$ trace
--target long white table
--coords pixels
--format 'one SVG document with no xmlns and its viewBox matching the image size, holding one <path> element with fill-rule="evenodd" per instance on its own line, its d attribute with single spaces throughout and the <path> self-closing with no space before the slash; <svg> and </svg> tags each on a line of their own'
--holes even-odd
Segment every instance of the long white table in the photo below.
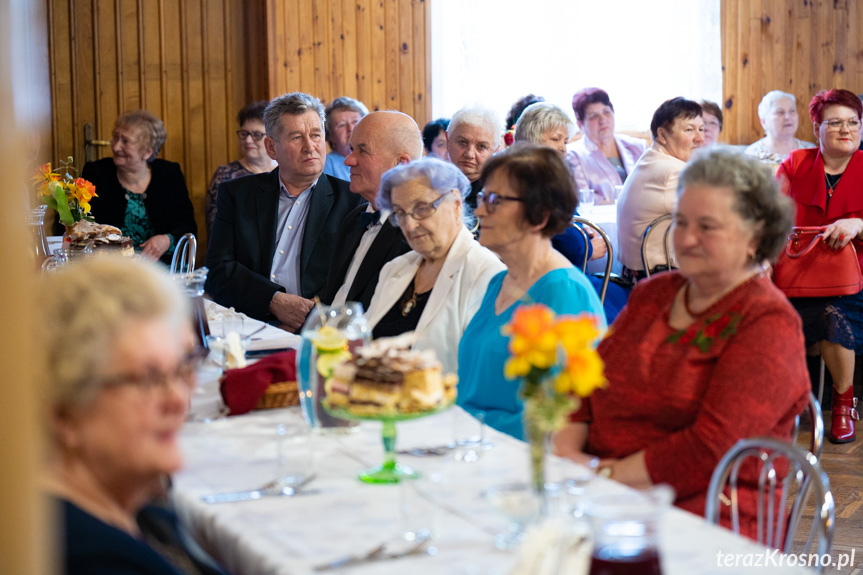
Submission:
<svg viewBox="0 0 863 575">
<path fill-rule="evenodd" d="M 316 478 L 308 485 L 311 494 L 289 498 L 270 498 L 230 504 L 205 504 L 199 500 L 203 494 L 252 488 L 273 479 L 275 473 L 276 427 L 279 423 L 298 424 L 303 420 L 299 407 L 257 412 L 207 423 L 187 424 L 181 439 L 186 459 L 185 470 L 174 478 L 174 500 L 180 515 L 204 548 L 236 575 L 279 575 L 310 573 L 314 565 L 362 552 L 401 534 L 400 501 L 405 486 L 363 484 L 356 479 L 359 471 L 380 463 L 383 457 L 379 422 L 364 422 L 353 436 L 314 437 Z M 528 461 L 526 444 L 489 429 L 494 446 L 476 463 L 457 462 L 449 458 L 399 456 L 399 462 L 411 465 L 428 477 L 438 473 L 442 479 L 432 491 L 439 537 L 433 542 L 438 554 L 365 564 L 343 569 L 343 573 L 392 574 L 458 573 L 477 574 L 507 573 L 516 562 L 516 554 L 497 550 L 493 545 L 494 535 L 505 530 L 507 522 L 496 513 L 482 494 L 492 485 L 527 479 Z M 763 548 L 682 510 L 670 509 L 663 518 L 661 538 L 662 563 L 666 575 L 729 573 L 736 570 L 718 566 L 717 553 L 759 553 Z M 439 445 L 452 440 L 452 411 L 422 419 L 398 424 L 398 448 Z M 212 366 L 202 370 L 201 388 L 193 399 L 193 409 L 216 402 L 218 372 Z M 622 493 L 629 489 L 612 481 L 596 477 L 590 488 L 593 494 Z M 757 569 L 757 573 L 805 573 L 802 569 L 781 568 Z"/>
</svg>

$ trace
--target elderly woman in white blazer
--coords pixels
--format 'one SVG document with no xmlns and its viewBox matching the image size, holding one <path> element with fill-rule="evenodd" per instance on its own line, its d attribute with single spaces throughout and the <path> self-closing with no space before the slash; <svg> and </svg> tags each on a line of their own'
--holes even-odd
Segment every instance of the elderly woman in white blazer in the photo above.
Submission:
<svg viewBox="0 0 863 575">
<path fill-rule="evenodd" d="M 455 165 L 431 157 L 394 168 L 383 176 L 376 204 L 383 210 L 391 212 L 392 223 L 399 226 L 412 250 L 386 264 L 382 270 L 367 315 L 374 337 L 390 336 L 414 330 L 417 335 L 416 349 L 434 349 L 446 372 L 457 372 L 458 345 L 463 332 L 481 303 L 490 279 L 505 268 L 497 256 L 475 241 L 464 223 L 463 200 L 470 191 L 470 182 Z"/>
</svg>

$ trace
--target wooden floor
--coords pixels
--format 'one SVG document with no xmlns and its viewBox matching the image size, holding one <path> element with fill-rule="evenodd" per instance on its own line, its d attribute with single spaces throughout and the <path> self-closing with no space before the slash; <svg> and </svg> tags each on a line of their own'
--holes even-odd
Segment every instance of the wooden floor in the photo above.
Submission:
<svg viewBox="0 0 863 575">
<path fill-rule="evenodd" d="M 846 567 L 842 570 L 824 568 L 824 573 L 839 573 L 857 575 L 863 575 L 863 499 L 863 429 L 858 425 L 857 438 L 855 442 L 842 445 L 835 445 L 826 441 L 820 461 L 822 468 L 828 475 L 835 504 L 836 525 L 832 551 L 834 558 L 841 553 L 849 554 L 855 549 L 854 568 Z M 811 426 L 805 419 L 801 423 L 801 432 L 797 442 L 801 447 L 810 448 Z M 801 548 L 807 536 L 802 527 L 797 535 L 796 542 Z M 830 411 L 825 411 L 824 416 L 826 432 L 830 427 Z M 807 518 L 812 518 L 812 509 L 810 505 L 806 513 Z"/>
</svg>

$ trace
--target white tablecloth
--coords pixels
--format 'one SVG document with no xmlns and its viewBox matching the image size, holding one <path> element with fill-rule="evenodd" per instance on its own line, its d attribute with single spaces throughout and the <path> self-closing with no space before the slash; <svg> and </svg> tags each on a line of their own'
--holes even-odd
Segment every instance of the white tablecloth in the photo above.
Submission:
<svg viewBox="0 0 863 575">
<path fill-rule="evenodd" d="M 271 498 L 237 503 L 208 505 L 198 499 L 204 494 L 251 488 L 271 480 L 275 475 L 276 424 L 296 424 L 303 421 L 299 407 L 250 413 L 213 422 L 188 424 L 181 437 L 186 460 L 185 470 L 174 478 L 174 498 L 179 514 L 205 549 L 237 575 L 279 575 L 310 573 L 313 566 L 347 555 L 360 553 L 401 534 L 400 501 L 406 486 L 364 484 L 357 480 L 356 473 L 383 461 L 379 422 L 365 422 L 354 435 L 338 437 L 313 437 L 317 478 L 308 485 L 311 494 L 290 498 Z M 476 463 L 461 463 L 448 458 L 398 456 L 398 460 L 421 471 L 427 478 L 438 472 L 443 479 L 434 489 L 436 508 L 434 522 L 439 529 L 436 556 L 416 556 L 346 568 L 343 573 L 392 574 L 481 574 L 506 573 L 515 564 L 517 555 L 494 548 L 494 535 L 505 530 L 507 521 L 498 516 L 481 494 L 492 485 L 527 479 L 528 462 L 526 444 L 490 430 L 488 435 L 495 445 Z M 749 553 L 762 551 L 757 545 L 688 513 L 672 508 L 664 517 L 661 538 L 662 563 L 666 575 L 730 573 L 736 570 L 717 566 L 717 553 Z M 398 424 L 398 448 L 439 445 L 452 440 L 453 411 Z M 216 393 L 215 372 L 204 370 L 201 393 L 192 400 L 197 404 Z M 627 487 L 596 477 L 591 488 L 595 494 L 624 492 Z M 757 569 L 757 573 L 806 572 L 787 568 Z"/>
<path fill-rule="evenodd" d="M 620 274 L 622 270 L 622 265 L 617 258 L 618 254 L 618 238 L 617 207 L 615 203 L 610 205 L 599 205 L 591 207 L 589 211 L 581 214 L 584 217 L 597 224 L 608 236 L 612 244 L 614 256 L 612 267 L 612 272 Z M 588 261 L 588 273 L 604 273 L 605 271 L 607 256 L 599 259 Z"/>
</svg>

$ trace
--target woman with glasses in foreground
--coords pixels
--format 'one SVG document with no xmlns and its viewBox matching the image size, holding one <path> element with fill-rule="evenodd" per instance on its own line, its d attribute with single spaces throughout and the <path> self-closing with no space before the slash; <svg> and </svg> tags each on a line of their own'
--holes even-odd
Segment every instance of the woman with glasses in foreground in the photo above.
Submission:
<svg viewBox="0 0 863 575">
<path fill-rule="evenodd" d="M 483 190 L 478 197 L 476 215 L 481 221 L 479 243 L 495 252 L 508 268 L 492 278 L 480 307 L 465 331 L 459 346 L 459 365 L 458 404 L 473 414 L 483 413 L 485 423 L 516 438 L 523 437 L 522 404 L 518 396 L 519 381 L 504 379 L 504 365 L 509 356 L 508 339 L 500 329 L 510 321 L 515 310 L 522 304 L 543 303 L 559 314 L 591 313 L 599 319 L 600 327 L 605 328 L 605 318 L 598 296 L 588 280 L 568 259 L 552 247 L 551 238 L 567 228 L 577 203 L 573 180 L 561 154 L 550 147 L 524 143 L 517 143 L 487 161 L 482 173 Z"/>
<path fill-rule="evenodd" d="M 381 270 L 376 290 L 370 304 L 367 317 L 375 338 L 396 335 L 411 331 L 418 333 L 414 349 L 434 349 L 446 372 L 458 372 L 457 352 L 459 340 L 478 307 L 491 277 L 503 270 L 504 266 L 492 252 L 475 242 L 464 221 L 464 198 L 469 194 L 471 186 L 467 177 L 454 165 L 432 157 L 393 168 L 384 174 L 376 202 L 382 211 L 391 211 L 391 222 L 400 228 L 412 250 L 386 264 Z"/>
<path fill-rule="evenodd" d="M 269 101 L 263 100 L 250 103 L 240 110 L 237 116 L 239 128 L 236 132 L 239 142 L 241 159 L 219 166 L 212 177 L 205 199 L 205 218 L 208 235 L 216 216 L 217 207 L 218 187 L 223 182 L 244 176 L 272 171 L 278 164 L 267 155 L 264 142 L 265 130 L 263 119 L 263 114 Z"/>
<path fill-rule="evenodd" d="M 190 326 L 188 302 L 166 273 L 139 259 L 104 257 L 85 261 L 40 278 L 37 322 L 39 348 L 43 351 L 50 451 L 45 489 L 57 503 L 62 523 L 64 573 L 210 574 L 223 573 L 209 558 L 184 546 L 174 513 L 148 504 L 163 492 L 163 479 L 180 468 L 182 460 L 178 436 L 195 382 L 195 372 L 199 358 Z"/>
<path fill-rule="evenodd" d="M 776 176 L 785 192 L 796 204 L 796 226 L 827 226 L 822 238 L 829 247 L 839 249 L 853 241 L 859 262 L 863 262 L 863 194 L 860 189 L 863 182 L 863 152 L 858 151 L 861 139 L 861 118 L 863 107 L 857 95 L 847 90 L 819 91 L 809 104 L 814 133 L 820 143 L 818 148 L 795 150 L 781 164 Z M 806 342 L 820 353 L 833 379 L 833 404 L 831 429 L 827 439 L 834 443 L 846 443 L 855 441 L 856 400 L 853 389 L 855 354 L 863 353 L 863 295 L 859 294 L 828 298 L 795 298 L 791 301 L 802 317 Z"/>
</svg>

